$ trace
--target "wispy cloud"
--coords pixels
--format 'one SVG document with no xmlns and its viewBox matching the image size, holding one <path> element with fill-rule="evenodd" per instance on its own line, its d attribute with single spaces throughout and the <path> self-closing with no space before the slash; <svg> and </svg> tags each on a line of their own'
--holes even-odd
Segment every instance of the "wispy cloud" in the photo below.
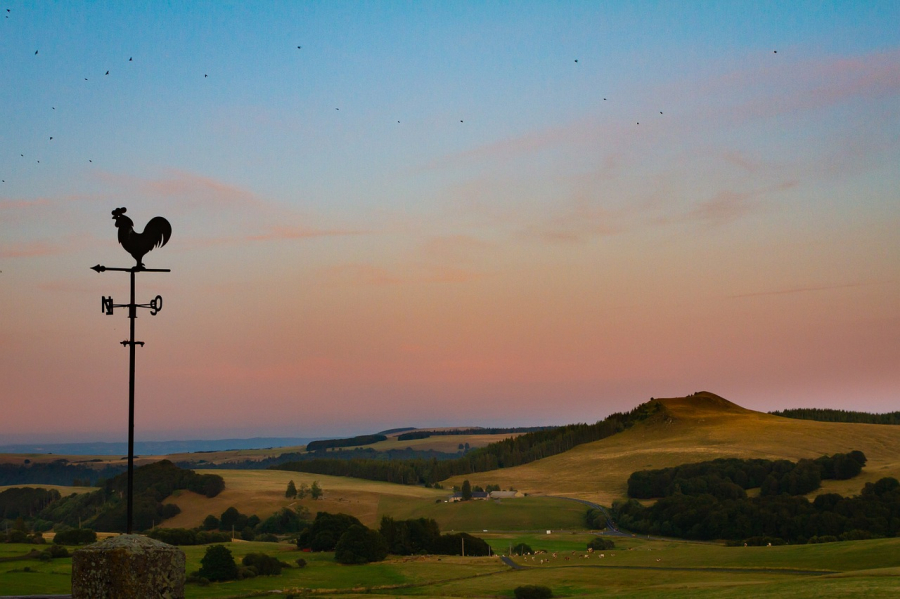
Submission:
<svg viewBox="0 0 900 599">
<path fill-rule="evenodd" d="M 246 239 L 252 241 L 288 240 L 297 239 L 306 239 L 320 237 L 340 236 L 351 235 L 361 235 L 366 233 L 366 231 L 358 230 L 319 229 L 302 227 L 272 226 L 267 233 L 247 236 Z"/>
<path fill-rule="evenodd" d="M 370 264 L 360 263 L 333 266 L 322 270 L 320 276 L 326 284 L 334 286 L 376 286 L 410 284 L 457 283 L 464 283 L 484 277 L 484 273 L 448 266 L 404 266 L 391 270 Z"/>
<path fill-rule="evenodd" d="M 67 254 L 89 247 L 96 247 L 100 241 L 90 235 L 71 235 L 54 241 L 44 240 L 38 240 L 0 244 L 0 258 L 23 258 Z"/>
<path fill-rule="evenodd" d="M 451 235 L 432 236 L 420 245 L 420 252 L 428 258 L 443 262 L 460 263 L 472 263 L 482 254 L 496 245 L 469 235 Z"/>
<path fill-rule="evenodd" d="M 765 296 L 784 295 L 822 291 L 827 291 L 850 288 L 855 288 L 873 284 L 867 281 L 863 283 L 852 283 L 827 285 L 807 286 L 778 290 L 754 292 L 745 293 L 728 296 L 730 298 L 741 298 Z"/>
<path fill-rule="evenodd" d="M 148 196 L 179 200 L 193 204 L 204 204 L 260 207 L 267 204 L 254 193 L 236 185 L 225 183 L 209 177 L 179 170 L 173 169 L 166 171 L 165 177 L 153 179 L 106 172 L 101 172 L 96 175 L 100 181 L 113 187 Z"/>
</svg>

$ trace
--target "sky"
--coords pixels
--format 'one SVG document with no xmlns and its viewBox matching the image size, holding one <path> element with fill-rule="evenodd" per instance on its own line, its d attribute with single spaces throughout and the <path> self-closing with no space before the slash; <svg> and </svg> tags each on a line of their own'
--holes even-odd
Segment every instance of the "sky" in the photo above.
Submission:
<svg viewBox="0 0 900 599">
<path fill-rule="evenodd" d="M 134 260 L 118 245 L 111 210 L 125 206 L 138 231 L 157 214 L 173 224 L 171 241 L 144 257 L 145 266 L 172 271 L 137 275 L 137 302 L 165 298 L 159 315 L 138 314 L 135 414 L 137 439 L 349 435 L 402 426 L 519 426 L 593 422 L 648 400 L 709 390 L 754 410 L 821 407 L 883 412 L 900 408 L 900 4 L 894 1 L 816 2 L 6 2 L 0 11 L 0 442 L 122 441 L 127 435 L 128 364 L 126 311 L 102 315 L 101 296 L 128 303 L 128 274 L 90 271 L 90 266 L 131 267 Z"/>
</svg>

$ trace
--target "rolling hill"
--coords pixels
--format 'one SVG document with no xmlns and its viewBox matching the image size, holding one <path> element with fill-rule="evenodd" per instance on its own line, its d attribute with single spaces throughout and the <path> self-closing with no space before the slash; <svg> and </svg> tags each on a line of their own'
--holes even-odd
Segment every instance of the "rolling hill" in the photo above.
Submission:
<svg viewBox="0 0 900 599">
<path fill-rule="evenodd" d="M 465 477 L 473 484 L 498 484 L 532 494 L 558 495 L 586 499 L 608 505 L 626 496 L 626 480 L 636 470 L 661 468 L 722 457 L 785 459 L 796 460 L 858 449 L 866 454 L 868 462 L 861 475 L 851 480 L 823 482 L 822 489 L 814 493 L 833 492 L 849 495 L 857 494 L 864 484 L 886 476 L 900 477 L 900 426 L 820 422 L 785 418 L 746 409 L 712 393 L 702 392 L 687 397 L 656 399 L 664 408 L 659 414 L 609 438 L 578 446 L 564 453 L 521 466 L 447 479 L 445 486 L 460 484 Z"/>
</svg>

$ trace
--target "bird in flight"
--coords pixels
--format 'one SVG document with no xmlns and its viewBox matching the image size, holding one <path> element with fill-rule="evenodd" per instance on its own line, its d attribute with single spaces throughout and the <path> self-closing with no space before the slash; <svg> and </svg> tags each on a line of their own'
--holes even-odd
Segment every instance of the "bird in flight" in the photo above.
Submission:
<svg viewBox="0 0 900 599">
<path fill-rule="evenodd" d="M 574 62 L 577 63 L 578 63 L 578 59 L 575 59 Z"/>
<path fill-rule="evenodd" d="M 105 75 L 109 75 L 109 71 L 107 71 L 106 70 Z"/>
<path fill-rule="evenodd" d="M 38 55 L 38 50 L 36 50 L 35 53 L 35 55 Z"/>
<path fill-rule="evenodd" d="M 129 60 L 129 62 L 133 61 L 133 57 L 130 57 Z"/>
</svg>

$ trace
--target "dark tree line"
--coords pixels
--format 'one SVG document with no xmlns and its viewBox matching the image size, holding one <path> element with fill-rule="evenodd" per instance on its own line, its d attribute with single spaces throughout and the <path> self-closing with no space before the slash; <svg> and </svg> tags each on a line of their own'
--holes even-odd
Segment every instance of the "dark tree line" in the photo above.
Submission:
<svg viewBox="0 0 900 599">
<path fill-rule="evenodd" d="M 313 441 L 306 445 L 306 450 L 309 452 L 323 451 L 329 449 L 369 445 L 375 443 L 387 440 L 386 436 L 382 434 L 373 434 L 371 435 L 363 435 L 350 438 L 337 439 Z"/>
<path fill-rule="evenodd" d="M 65 458 L 45 463 L 33 463 L 20 465 L 8 464 L 0 464 L 0 486 L 37 484 L 58 485 L 70 485 L 76 480 L 84 486 L 95 486 L 98 481 L 111 478 L 125 471 L 125 467 L 107 466 L 101 469 L 93 468 L 80 464 L 71 464 Z"/>
<path fill-rule="evenodd" d="M 708 494 L 721 499 L 736 499 L 746 497 L 745 490 L 760 487 L 760 496 L 781 494 L 800 495 L 812 492 L 820 487 L 821 480 L 832 479 L 844 480 L 857 476 L 866 462 L 866 456 L 860 451 L 852 451 L 846 454 L 840 453 L 811 460 L 805 459 L 800 461 L 725 458 L 662 469 L 633 472 L 628 481 L 628 495 L 633 498 L 644 499 L 670 496 L 679 493 L 686 495 Z"/>
<path fill-rule="evenodd" d="M 484 540 L 465 533 L 449 534 L 441 534 L 436 520 L 423 518 L 403 520 L 398 520 L 385 516 L 381 521 L 379 532 L 386 542 L 390 553 L 396 555 L 411 555 L 423 553 L 442 555 L 461 555 L 464 550 L 466 556 L 486 556 L 490 554 L 489 546 Z"/>
<path fill-rule="evenodd" d="M 17 488 L 8 489 L 0 493 L 0 520 L 4 519 L 13 520 L 17 518 L 33 518 L 51 503 L 60 499 L 61 495 L 58 491 L 51 489 L 25 487 Z"/>
<path fill-rule="evenodd" d="M 864 423 L 877 424 L 900 425 L 900 412 L 892 412 L 880 414 L 836 409 L 806 408 L 800 408 L 768 412 L 771 414 L 789 418 L 830 422 Z"/>
<path fill-rule="evenodd" d="M 432 484 L 450 477 L 510 467 L 528 463 L 567 451 L 578 445 L 606 438 L 664 410 L 660 402 L 650 401 L 637 407 L 628 413 L 615 413 L 594 424 L 573 424 L 524 434 L 514 438 L 508 438 L 468 452 L 463 456 L 451 460 L 421 459 L 387 461 L 368 459 L 341 460 L 318 458 L 286 463 L 271 467 L 275 469 L 339 476 L 345 476 L 404 484 Z"/>
<path fill-rule="evenodd" d="M 184 461 L 176 463 L 182 468 L 205 469 L 266 469 L 286 463 L 323 459 L 332 460 L 351 460 L 355 459 L 376 460 L 411 460 L 415 459 L 428 460 L 434 459 L 439 460 L 455 459 L 460 456 L 460 452 L 449 453 L 432 450 L 416 450 L 409 448 L 380 451 L 370 448 L 353 448 L 355 449 L 332 451 L 319 451 L 308 453 L 291 452 L 274 457 L 255 460 L 246 460 L 238 462 L 231 461 L 220 464 L 213 464 L 202 461 L 198 462 Z"/>
<path fill-rule="evenodd" d="M 224 487 L 224 480 L 216 474 L 200 474 L 179 468 L 167 460 L 135 468 L 134 473 L 134 529 L 145 530 L 160 522 L 177 514 L 180 510 L 176 505 L 160 503 L 175 490 L 186 489 L 214 498 Z M 125 530 L 126 520 L 126 502 L 127 474 L 123 473 L 106 481 L 101 489 L 90 493 L 74 494 L 59 499 L 51 503 L 36 516 L 36 520 L 50 525 L 61 524 L 74 527 L 82 525 L 98 530 L 114 532 Z"/>
<path fill-rule="evenodd" d="M 707 493 L 695 495 L 678 493 L 662 498 L 652 506 L 645 507 L 635 500 L 614 503 L 613 511 L 620 526 L 637 532 L 695 539 L 724 539 L 759 544 L 760 540 L 767 540 L 774 544 L 820 542 L 896 536 L 900 531 L 900 482 L 893 478 L 884 478 L 874 483 L 867 483 L 859 496 L 845 497 L 835 494 L 822 494 L 810 502 L 806 497 L 783 494 L 750 498 L 722 499 Z"/>
<path fill-rule="evenodd" d="M 512 434 L 527 433 L 547 430 L 551 430 L 558 427 L 547 426 L 542 427 L 496 427 L 442 430 L 432 430 L 412 431 L 398 435 L 398 441 L 410 440 L 427 438 L 433 436 L 472 435 L 479 435 Z"/>
</svg>

